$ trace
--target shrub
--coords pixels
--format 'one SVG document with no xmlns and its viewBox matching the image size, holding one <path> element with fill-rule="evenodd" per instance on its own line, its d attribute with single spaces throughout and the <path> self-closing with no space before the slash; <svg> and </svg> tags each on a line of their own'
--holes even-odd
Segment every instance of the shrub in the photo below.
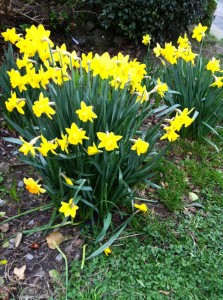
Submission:
<svg viewBox="0 0 223 300">
<path fill-rule="evenodd" d="M 163 41 L 175 38 L 186 29 L 189 24 L 194 24 L 202 18 L 206 9 L 208 1 L 194 0 L 180 1 L 160 0 L 156 1 L 152 0 L 117 0 L 113 1 L 96 1 L 99 16 L 102 24 L 106 29 L 113 30 L 134 40 L 140 39 L 142 33 L 150 33 L 155 41 Z M 89 0 L 86 2 L 95 5 L 95 1 Z M 94 11 L 94 6 L 91 7 Z"/>
</svg>

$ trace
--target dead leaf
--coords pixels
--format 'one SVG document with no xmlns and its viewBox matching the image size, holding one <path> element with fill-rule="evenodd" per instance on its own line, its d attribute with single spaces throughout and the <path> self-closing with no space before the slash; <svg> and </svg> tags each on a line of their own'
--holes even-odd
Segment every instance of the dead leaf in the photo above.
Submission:
<svg viewBox="0 0 223 300">
<path fill-rule="evenodd" d="M 8 248 L 10 246 L 10 242 L 7 240 L 3 242 L 2 247 L 3 248 Z"/>
<path fill-rule="evenodd" d="M 20 268 L 15 267 L 13 273 L 17 276 L 19 280 L 23 280 L 25 279 L 25 275 L 24 273 L 26 269 L 26 265 L 24 265 Z"/>
<path fill-rule="evenodd" d="M 49 275 L 52 281 L 54 282 L 58 282 L 60 280 L 60 276 L 59 272 L 55 269 L 53 269 L 49 271 Z"/>
<path fill-rule="evenodd" d="M 159 290 L 160 293 L 165 295 L 169 295 L 170 293 L 170 291 Z"/>
<path fill-rule="evenodd" d="M 48 246 L 51 249 L 56 249 L 56 247 L 54 243 L 56 243 L 57 246 L 62 242 L 64 241 L 64 237 L 62 233 L 60 231 L 56 231 L 51 233 L 46 237 L 46 238 Z"/>
<path fill-rule="evenodd" d="M 0 218 L 4 217 L 6 213 L 1 211 L 0 214 Z"/>
<path fill-rule="evenodd" d="M 0 231 L 5 232 L 7 232 L 9 229 L 9 223 L 4 223 L 6 224 L 2 224 L 0 227 Z"/>
<path fill-rule="evenodd" d="M 14 240 L 14 245 L 16 249 L 20 244 L 22 239 L 22 233 L 19 232 L 16 236 Z"/>
<path fill-rule="evenodd" d="M 199 199 L 198 195 L 192 192 L 189 193 L 189 198 L 192 202 L 197 200 L 198 199 Z"/>
</svg>

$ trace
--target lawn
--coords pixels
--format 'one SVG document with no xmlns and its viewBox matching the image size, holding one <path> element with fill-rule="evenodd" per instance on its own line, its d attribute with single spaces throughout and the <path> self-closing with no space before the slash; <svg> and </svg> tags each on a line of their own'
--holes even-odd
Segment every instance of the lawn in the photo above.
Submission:
<svg viewBox="0 0 223 300">
<path fill-rule="evenodd" d="M 171 209 L 168 215 L 164 215 L 165 207 L 160 211 L 155 204 L 149 203 L 149 214 L 138 216 L 112 246 L 112 253 L 108 256 L 103 254 L 87 262 L 82 270 L 80 261 L 76 261 L 70 264 L 69 273 L 68 299 L 152 299 L 156 300 L 163 299 L 181 299 L 218 300 L 222 299 L 223 289 L 223 202 L 222 151 L 218 153 L 207 145 L 186 141 L 180 143 L 166 155 L 168 163 L 161 163 L 158 172 L 161 176 L 164 187 L 154 193 L 153 198 L 159 200 Z M 97 248 L 89 237 L 87 233 L 83 233 L 88 255 Z M 189 192 L 194 192 L 196 200 L 190 198 Z M 171 160 L 175 157 L 175 163 Z M 158 182 L 162 186 L 162 182 Z"/>
</svg>

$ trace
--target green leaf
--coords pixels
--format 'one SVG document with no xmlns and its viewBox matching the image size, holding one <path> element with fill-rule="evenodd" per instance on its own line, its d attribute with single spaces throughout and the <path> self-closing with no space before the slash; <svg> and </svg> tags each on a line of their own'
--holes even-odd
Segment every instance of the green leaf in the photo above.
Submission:
<svg viewBox="0 0 223 300">
<path fill-rule="evenodd" d="M 87 260 L 91 259 L 97 256 L 103 252 L 104 250 L 112 245 L 118 237 L 123 231 L 126 227 L 128 223 L 126 222 L 118 231 L 118 232 L 111 237 L 108 241 L 109 242 L 107 242 L 94 252 L 88 257 L 85 259 Z"/>
<path fill-rule="evenodd" d="M 95 243 L 101 242 L 104 238 L 109 227 L 111 223 L 112 215 L 113 214 L 109 213 L 104 217 L 103 224 L 103 228 L 99 235 L 97 237 Z"/>
</svg>

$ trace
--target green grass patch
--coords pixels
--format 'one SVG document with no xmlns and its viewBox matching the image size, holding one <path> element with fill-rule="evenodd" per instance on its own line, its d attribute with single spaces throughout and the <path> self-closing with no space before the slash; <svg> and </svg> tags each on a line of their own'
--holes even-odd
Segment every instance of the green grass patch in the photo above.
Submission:
<svg viewBox="0 0 223 300">
<path fill-rule="evenodd" d="M 68 289 L 68 293 L 69 299 L 152 299 L 156 300 L 163 299 L 199 299 L 203 300 L 207 299 L 220 300 L 223 292 L 223 280 L 222 276 L 223 268 L 223 245 L 222 226 L 223 222 L 222 211 L 215 204 L 209 212 L 199 211 L 196 215 L 190 214 L 184 214 L 178 215 L 177 221 L 170 220 L 166 221 L 159 221 L 151 216 L 142 230 L 143 235 L 140 238 L 132 237 L 116 241 L 116 245 L 112 247 L 112 255 L 108 257 L 101 255 L 92 260 L 87 262 L 84 269 L 80 271 L 80 262 L 76 262 L 72 264 L 70 283 Z M 92 251 L 92 244 L 87 251 Z"/>
<path fill-rule="evenodd" d="M 223 176 L 221 171 L 222 165 L 222 153 L 217 153 L 206 145 L 199 145 L 195 143 L 181 142 L 176 144 L 175 152 L 171 151 L 168 154 L 168 160 L 162 161 L 158 170 L 158 175 L 161 176 L 159 184 L 164 187 L 154 193 L 168 208 L 176 211 L 165 219 L 159 217 L 150 210 L 149 216 L 137 215 L 130 226 L 112 246 L 112 254 L 107 257 L 102 254 L 91 260 L 85 262 L 85 267 L 81 269 L 81 262 L 77 261 L 73 262 L 70 268 L 70 278 L 68 288 L 68 299 L 115 299 L 126 300 L 137 299 L 160 300 L 172 299 L 177 300 L 218 300 L 222 299 L 223 290 Z M 87 256 L 99 247 L 86 238 L 87 248 Z M 195 203 L 188 200 L 188 194 L 191 190 L 199 196 Z"/>
</svg>

